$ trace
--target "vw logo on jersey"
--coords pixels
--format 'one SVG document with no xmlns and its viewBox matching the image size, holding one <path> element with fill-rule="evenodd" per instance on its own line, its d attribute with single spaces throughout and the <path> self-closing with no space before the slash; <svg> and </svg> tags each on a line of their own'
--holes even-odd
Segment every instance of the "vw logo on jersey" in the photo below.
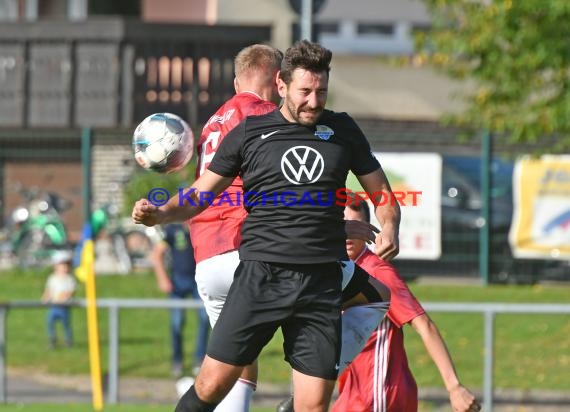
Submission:
<svg viewBox="0 0 570 412">
<path fill-rule="evenodd" d="M 329 127 L 325 125 L 316 125 L 316 130 L 314 134 L 324 141 L 329 140 L 332 135 L 334 135 L 334 131 Z"/>
<path fill-rule="evenodd" d="M 311 183 L 317 182 L 324 170 L 324 160 L 321 154 L 313 148 L 306 146 L 295 146 L 286 151 L 282 157 L 281 162 L 281 170 L 287 180 L 296 185 Z"/>
</svg>

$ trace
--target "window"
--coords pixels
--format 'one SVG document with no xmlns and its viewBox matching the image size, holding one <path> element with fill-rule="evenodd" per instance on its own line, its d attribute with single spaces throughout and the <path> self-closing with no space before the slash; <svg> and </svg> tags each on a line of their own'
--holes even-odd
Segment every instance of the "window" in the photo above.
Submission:
<svg viewBox="0 0 570 412">
<path fill-rule="evenodd" d="M 360 35 L 376 35 L 393 36 L 395 29 L 393 24 L 371 23 L 359 23 L 357 29 L 357 33 Z"/>
<path fill-rule="evenodd" d="M 89 15 L 116 15 L 139 16 L 141 11 L 140 0 L 123 0 L 119 1 L 115 0 L 97 0 L 89 2 Z"/>
<path fill-rule="evenodd" d="M 320 23 L 317 25 L 317 29 L 319 34 L 337 34 L 339 30 L 339 23 L 328 22 L 326 23 Z"/>
<path fill-rule="evenodd" d="M 0 0 L 0 20 L 18 20 L 18 5 L 16 0 Z"/>
</svg>

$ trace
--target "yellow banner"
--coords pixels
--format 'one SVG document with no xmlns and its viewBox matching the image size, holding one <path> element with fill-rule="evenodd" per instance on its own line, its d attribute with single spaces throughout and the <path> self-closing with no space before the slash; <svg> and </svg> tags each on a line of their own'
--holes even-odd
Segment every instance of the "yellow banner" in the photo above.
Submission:
<svg viewBox="0 0 570 412">
<path fill-rule="evenodd" d="M 566 259 L 570 258 L 570 156 L 545 156 L 539 159 L 523 158 L 516 163 L 514 173 L 514 214 L 509 237 L 513 253 L 516 257 L 527 258 L 543 258 Z"/>
</svg>

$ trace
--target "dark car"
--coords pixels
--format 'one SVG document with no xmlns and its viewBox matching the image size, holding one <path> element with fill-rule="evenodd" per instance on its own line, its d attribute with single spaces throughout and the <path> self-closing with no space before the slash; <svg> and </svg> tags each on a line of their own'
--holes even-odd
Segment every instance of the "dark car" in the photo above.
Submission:
<svg viewBox="0 0 570 412">
<path fill-rule="evenodd" d="M 442 172 L 441 215 L 442 256 L 437 261 L 396 260 L 396 264 L 405 277 L 412 278 L 424 274 L 479 276 L 480 229 L 485 223 L 482 213 L 484 199 L 481 190 L 481 158 L 473 156 L 443 156 Z M 489 173 L 490 180 L 489 191 L 490 202 L 489 217 L 489 281 L 497 282 L 535 283 L 540 277 L 557 276 L 559 271 L 569 268 L 562 262 L 544 260 L 514 259 L 508 240 L 508 236 L 513 214 L 513 179 L 514 163 L 494 157 L 490 162 Z"/>
<path fill-rule="evenodd" d="M 484 198 L 481 189 L 481 161 L 480 157 L 456 156 L 444 156 L 442 168 L 442 192 L 441 196 L 442 214 L 442 261 L 450 263 L 460 263 L 467 269 L 479 273 L 479 245 L 480 229 L 485 223 L 482 213 Z M 489 190 L 490 203 L 489 214 L 489 228 L 490 272 L 495 277 L 504 277 L 512 268 L 512 257 L 508 241 L 508 236 L 513 214 L 512 180 L 514 164 L 495 158 L 490 161 L 489 174 L 490 181 Z"/>
</svg>

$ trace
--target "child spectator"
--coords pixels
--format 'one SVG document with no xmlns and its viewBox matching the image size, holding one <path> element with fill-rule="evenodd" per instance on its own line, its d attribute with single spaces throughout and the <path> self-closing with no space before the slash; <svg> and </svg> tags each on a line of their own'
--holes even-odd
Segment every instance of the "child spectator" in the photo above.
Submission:
<svg viewBox="0 0 570 412">
<path fill-rule="evenodd" d="M 65 346 L 70 347 L 73 343 L 70 314 L 71 308 L 66 304 L 71 300 L 76 288 L 76 283 L 71 271 L 72 253 L 68 251 L 59 251 L 54 254 L 52 259 L 53 267 L 53 273 L 48 277 L 42 297 L 42 303 L 50 304 L 47 315 L 47 330 L 50 349 L 55 348 L 57 342 L 56 335 L 56 323 L 59 319 L 64 329 Z"/>
</svg>

